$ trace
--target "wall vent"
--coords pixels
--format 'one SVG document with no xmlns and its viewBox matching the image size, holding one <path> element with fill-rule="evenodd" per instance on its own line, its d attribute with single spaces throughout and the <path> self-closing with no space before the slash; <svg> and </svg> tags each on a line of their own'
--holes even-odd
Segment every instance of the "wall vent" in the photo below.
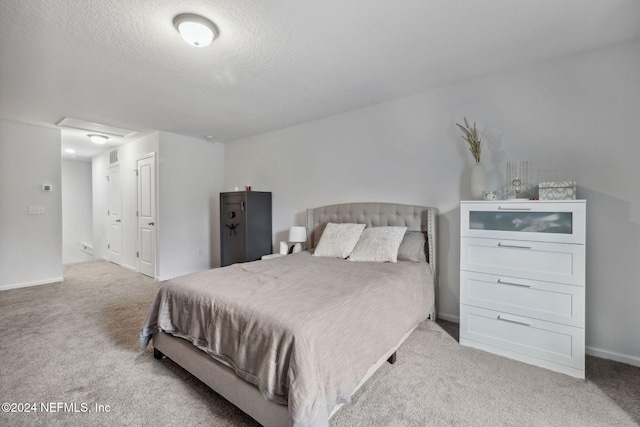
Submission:
<svg viewBox="0 0 640 427">
<path fill-rule="evenodd" d="M 110 152 L 110 164 L 118 163 L 118 150 L 114 150 Z"/>
</svg>

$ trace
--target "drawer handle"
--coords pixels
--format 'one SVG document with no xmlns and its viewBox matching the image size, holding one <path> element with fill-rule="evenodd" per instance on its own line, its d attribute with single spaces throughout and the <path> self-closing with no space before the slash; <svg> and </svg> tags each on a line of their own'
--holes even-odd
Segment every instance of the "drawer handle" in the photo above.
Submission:
<svg viewBox="0 0 640 427">
<path fill-rule="evenodd" d="M 532 286 L 530 285 L 512 282 L 504 281 L 502 279 L 498 279 L 497 282 L 497 283 L 507 285 L 521 287 L 527 288 L 531 288 Z"/>
<path fill-rule="evenodd" d="M 503 317 L 501 316 L 503 315 L 498 315 L 497 318 L 497 320 L 503 321 L 507 322 L 521 325 L 526 326 L 531 326 L 531 324 L 523 321 L 520 321 Z"/>
<path fill-rule="evenodd" d="M 530 207 L 506 207 L 500 206 L 499 205 L 498 210 L 515 211 L 528 211 L 533 209 Z"/>
<path fill-rule="evenodd" d="M 512 245 L 510 244 L 505 244 L 501 242 L 499 242 L 498 245 L 500 247 L 508 248 L 523 249 L 532 249 L 532 247 L 530 246 Z"/>
</svg>

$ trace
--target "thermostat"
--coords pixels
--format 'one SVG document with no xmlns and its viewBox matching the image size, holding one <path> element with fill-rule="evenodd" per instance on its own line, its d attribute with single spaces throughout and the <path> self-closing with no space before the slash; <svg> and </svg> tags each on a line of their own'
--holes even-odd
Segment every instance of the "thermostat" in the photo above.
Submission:
<svg viewBox="0 0 640 427">
<path fill-rule="evenodd" d="M 48 184 L 43 184 L 42 187 L 42 191 L 48 192 L 52 191 L 52 185 Z"/>
</svg>

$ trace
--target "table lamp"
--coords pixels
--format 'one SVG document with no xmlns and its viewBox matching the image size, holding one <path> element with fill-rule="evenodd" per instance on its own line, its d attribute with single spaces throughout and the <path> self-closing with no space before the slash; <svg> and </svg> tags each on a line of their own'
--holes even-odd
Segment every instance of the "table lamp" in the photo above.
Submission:
<svg viewBox="0 0 640 427">
<path fill-rule="evenodd" d="M 306 242 L 307 238 L 306 227 L 302 226 L 291 226 L 289 233 L 289 242 L 295 243 L 293 248 L 292 253 L 298 253 L 303 250 L 302 243 Z"/>
</svg>

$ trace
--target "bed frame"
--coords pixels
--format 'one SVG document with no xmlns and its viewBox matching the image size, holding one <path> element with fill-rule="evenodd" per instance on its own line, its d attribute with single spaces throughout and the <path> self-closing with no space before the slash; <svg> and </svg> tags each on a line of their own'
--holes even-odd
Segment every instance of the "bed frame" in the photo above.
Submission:
<svg viewBox="0 0 640 427">
<path fill-rule="evenodd" d="M 232 369 L 212 358 L 186 340 L 161 332 L 153 334 L 154 358 L 159 359 L 166 356 L 199 379 L 234 405 L 266 427 L 279 427 L 291 425 L 287 406 L 278 404 L 265 399 L 256 387 L 238 377 Z M 408 231 L 420 231 L 425 233 L 427 258 L 433 272 L 435 293 L 437 302 L 438 277 L 437 262 L 437 220 L 438 210 L 434 208 L 408 205 L 385 203 L 350 203 L 326 206 L 307 210 L 307 226 L 310 248 L 315 248 L 326 223 L 363 223 L 369 226 L 406 226 Z M 402 336 L 397 344 L 379 359 L 369 370 L 358 386 L 356 390 L 386 361 L 395 363 L 396 351 L 416 327 L 416 325 Z M 436 319 L 435 307 L 429 316 L 432 320 Z M 343 404 L 339 404 L 331 411 L 332 416 Z"/>
</svg>

